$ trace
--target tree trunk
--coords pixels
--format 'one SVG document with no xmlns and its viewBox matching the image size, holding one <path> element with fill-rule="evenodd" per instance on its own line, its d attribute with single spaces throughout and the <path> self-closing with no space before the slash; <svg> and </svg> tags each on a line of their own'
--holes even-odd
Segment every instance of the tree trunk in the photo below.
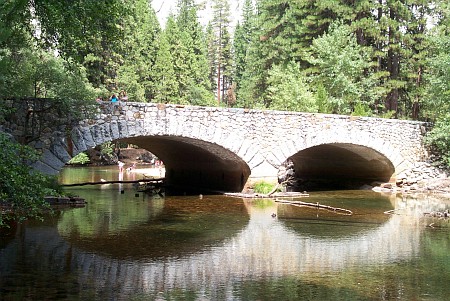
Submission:
<svg viewBox="0 0 450 301">
<path fill-rule="evenodd" d="M 395 44 L 395 33 L 398 29 L 390 26 L 388 30 L 389 30 L 389 41 L 388 60 L 387 64 L 388 70 L 390 74 L 389 78 L 392 82 L 398 80 L 400 67 L 398 50 L 393 50 L 393 44 Z M 395 117 L 397 117 L 398 110 L 399 90 L 396 86 L 387 94 L 385 105 L 387 111 L 395 111 Z M 392 8 L 390 10 L 390 20 L 396 20 L 396 15 Z"/>
<path fill-rule="evenodd" d="M 418 120 L 419 116 L 420 106 L 420 100 L 419 95 L 417 95 L 412 106 L 412 117 L 414 120 Z M 416 82 L 417 88 L 419 88 L 421 84 L 422 67 L 419 67 L 418 74 Z"/>
</svg>

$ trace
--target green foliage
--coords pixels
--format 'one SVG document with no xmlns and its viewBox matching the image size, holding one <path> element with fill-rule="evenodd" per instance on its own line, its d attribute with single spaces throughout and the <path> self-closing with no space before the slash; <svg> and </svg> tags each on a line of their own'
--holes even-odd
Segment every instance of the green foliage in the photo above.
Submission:
<svg viewBox="0 0 450 301">
<path fill-rule="evenodd" d="M 114 146 L 112 142 L 105 142 L 100 146 L 101 150 L 100 149 L 101 155 L 106 156 L 104 155 L 109 156 L 111 157 L 114 153 Z"/>
<path fill-rule="evenodd" d="M 43 44 L 45 48 L 57 48 L 62 57 L 67 60 L 72 60 L 82 65 L 86 68 L 89 81 L 97 88 L 106 87 L 110 89 L 116 88 L 116 71 L 121 59 L 119 43 L 123 40 L 124 34 L 123 25 L 123 16 L 129 14 L 129 9 L 126 1 L 119 0 L 99 1 L 90 1 L 76 0 L 70 1 L 48 0 L 36 0 L 29 3 L 39 21 L 41 31 L 39 42 Z"/>
<path fill-rule="evenodd" d="M 83 165 L 89 163 L 90 161 L 89 157 L 86 153 L 82 152 L 78 154 L 69 161 L 68 164 L 79 164 Z"/>
<path fill-rule="evenodd" d="M 310 77 L 312 84 L 326 90 L 328 106 L 331 106 L 332 112 L 342 114 L 349 114 L 354 111 L 356 104 L 359 111 L 363 110 L 365 115 L 371 112 L 366 112 L 371 104 L 373 105 L 377 96 L 375 88 L 376 81 L 372 76 L 370 69 L 372 67 L 370 50 L 357 44 L 357 41 L 349 26 L 343 25 L 342 21 L 330 25 L 330 31 L 322 36 L 314 40 L 311 49 L 312 56 L 308 58 L 309 63 L 314 67 L 312 75 Z"/>
<path fill-rule="evenodd" d="M 310 91 L 308 86 L 303 78 L 298 64 L 291 62 L 285 67 L 277 65 L 273 66 L 269 73 L 268 84 L 268 90 L 267 97 L 270 109 L 294 111 L 313 112 L 317 112 L 318 108 L 315 102 L 315 99 Z"/>
<path fill-rule="evenodd" d="M 212 10 L 211 31 L 209 47 L 210 47 L 209 56 L 211 71 L 209 78 L 213 78 L 217 80 L 217 93 L 216 93 L 218 104 L 225 101 L 225 93 L 232 83 L 232 72 L 233 68 L 231 48 L 231 38 L 229 29 L 231 21 L 230 18 L 231 13 L 230 10 L 230 4 L 228 0 L 212 0 Z"/>
<path fill-rule="evenodd" d="M 272 191 L 275 186 L 276 185 L 263 181 L 258 181 L 260 182 L 256 182 L 253 186 L 253 188 L 256 193 L 267 194 Z"/>
<path fill-rule="evenodd" d="M 49 195 L 61 195 L 61 190 L 56 181 L 55 177 L 46 176 L 32 169 L 29 164 L 38 158 L 36 151 L 26 146 L 21 145 L 12 141 L 6 134 L 0 132 L 0 148 L 3 150 L 0 153 L 0 160 L 2 163 L 0 166 L 0 174 L 2 174 L 2 180 L 0 183 L 0 203 L 5 214 L 0 214 L 0 227 L 5 226 L 8 220 L 22 221 L 29 218 L 37 218 L 41 217 L 42 210 L 49 209 L 48 203 L 44 202 L 44 196 Z"/>
<path fill-rule="evenodd" d="M 236 101 L 238 106 L 245 107 L 249 107 L 245 101 L 245 97 L 239 97 L 244 93 L 241 93 L 241 87 L 245 87 L 244 76 L 246 69 L 250 65 L 249 60 L 249 45 L 252 41 L 252 37 L 256 29 L 254 26 L 254 22 L 256 22 L 255 14 L 255 9 L 251 0 L 245 0 L 244 2 L 242 14 L 242 23 L 238 23 L 234 31 L 233 50 L 234 60 L 233 83 L 235 84 L 237 97 Z"/>
<path fill-rule="evenodd" d="M 445 115 L 450 109 L 450 37 L 446 33 L 447 27 L 437 29 L 429 39 L 432 52 L 427 61 L 427 71 L 425 75 L 427 81 L 426 92 L 423 103 L 423 111 L 422 116 L 429 119 L 434 120 L 440 116 Z"/>
<path fill-rule="evenodd" d="M 446 113 L 446 114 L 438 119 L 435 124 L 432 130 L 428 134 L 426 138 L 426 143 L 437 151 L 442 161 L 446 166 L 450 168 L 450 113 Z"/>
<path fill-rule="evenodd" d="M 324 83 L 318 83 L 316 87 L 316 91 L 315 95 L 316 97 L 316 102 L 318 106 L 318 112 L 327 114 L 332 113 L 332 109 L 333 109 L 328 99 L 328 94 L 323 84 Z"/>
<path fill-rule="evenodd" d="M 188 99 L 190 99 L 190 103 L 191 105 L 204 106 L 216 106 L 217 104 L 213 93 L 210 91 L 201 86 L 192 86 L 188 88 Z"/>
<path fill-rule="evenodd" d="M 120 49 L 120 55 L 123 57 L 122 62 L 117 69 L 117 78 L 118 90 L 125 90 L 130 100 L 142 102 L 151 100 L 154 96 L 153 91 L 153 83 L 155 76 L 153 69 L 157 55 L 158 47 L 157 40 L 160 34 L 160 27 L 154 11 L 147 0 L 138 0 L 127 2 L 127 14 L 122 15 L 123 29 L 123 38 L 117 46 L 118 50 Z"/>
<path fill-rule="evenodd" d="M 160 35 L 159 48 L 154 68 L 155 76 L 154 91 L 155 101 L 162 103 L 169 103 L 177 98 L 178 92 L 178 82 L 176 78 L 175 73 L 174 67 L 172 62 L 173 60 L 168 40 L 166 36 L 166 32 L 165 31 Z"/>
<path fill-rule="evenodd" d="M 17 51 L 5 50 L 7 49 L 0 50 L 0 64 L 3 79 L 0 83 L 0 95 L 7 97 L 28 97 L 49 98 L 72 99 L 94 99 L 97 92 L 88 82 L 83 68 L 74 64 L 71 65 L 50 53 L 32 47 L 30 48 L 23 48 Z"/>
<path fill-rule="evenodd" d="M 381 114 L 378 115 L 382 118 L 390 119 L 395 118 L 395 116 L 396 112 L 394 110 L 390 110 L 388 111 L 387 111 Z"/>
<path fill-rule="evenodd" d="M 354 110 L 351 115 L 356 116 L 365 116 L 367 117 L 372 116 L 372 112 L 370 108 L 367 105 L 360 102 L 357 102 L 354 106 Z"/>
</svg>

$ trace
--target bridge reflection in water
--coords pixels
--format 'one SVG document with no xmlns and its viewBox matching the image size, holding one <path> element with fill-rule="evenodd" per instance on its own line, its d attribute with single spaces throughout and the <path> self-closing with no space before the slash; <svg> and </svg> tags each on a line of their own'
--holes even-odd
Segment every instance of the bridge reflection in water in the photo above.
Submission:
<svg viewBox="0 0 450 301">
<path fill-rule="evenodd" d="M 380 265 L 410 258 L 418 248 L 421 228 L 418 224 L 411 228 L 411 219 L 398 215 L 392 215 L 386 223 L 364 234 L 338 239 L 324 239 L 298 235 L 275 219 L 271 218 L 272 208 L 261 210 L 250 208 L 251 219 L 247 227 L 236 236 L 209 251 L 179 259 L 170 259 L 165 262 L 146 264 L 133 271 L 140 274 L 142 285 L 147 289 L 153 289 L 156 283 L 161 291 L 175 288 L 204 287 L 212 291 L 215 285 L 225 286 L 231 289 L 235 279 L 257 279 L 261 277 L 277 277 L 316 273 L 334 273 L 346 267 L 357 266 Z M 404 223 L 408 224 L 409 231 L 405 231 Z"/>
<path fill-rule="evenodd" d="M 233 287 L 237 281 L 293 276 L 312 277 L 316 274 L 333 274 L 347 268 L 375 265 L 381 265 L 410 259 L 416 255 L 419 250 L 420 236 L 424 227 L 422 223 L 411 215 L 420 215 L 424 212 L 423 201 L 409 203 L 400 198 L 390 200 L 395 204 L 395 208 L 409 212 L 405 215 L 388 215 L 384 222 L 371 225 L 357 232 L 335 238 L 301 233 L 301 227 L 294 229 L 282 217 L 272 218 L 271 214 L 277 210 L 275 203 L 267 207 L 256 207 L 253 202 L 243 201 L 250 217 L 248 223 L 235 235 L 211 246 L 205 246 L 199 251 L 184 255 L 150 259 L 123 258 L 119 259 L 108 256 L 108 250 L 93 253 L 74 246 L 66 239 L 56 234 L 54 229 L 34 233 L 32 228 L 28 229 L 23 238 L 35 247 L 22 252 L 42 252 L 52 266 L 56 269 L 76 271 L 77 283 L 82 287 L 95 287 L 97 295 L 102 297 L 134 295 L 138 292 L 152 294 L 177 289 L 213 293 L 219 289 L 225 291 L 228 299 L 233 299 Z M 0 249 L 0 254 L 5 260 L 8 251 Z M 434 202 L 426 204 L 430 206 L 435 206 Z M 2 265 L 5 269 L 5 261 Z"/>
</svg>

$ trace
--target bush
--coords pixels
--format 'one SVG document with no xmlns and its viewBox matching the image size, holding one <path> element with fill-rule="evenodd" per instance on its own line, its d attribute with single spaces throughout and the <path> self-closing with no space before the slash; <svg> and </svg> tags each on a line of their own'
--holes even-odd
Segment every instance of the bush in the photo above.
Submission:
<svg viewBox="0 0 450 301">
<path fill-rule="evenodd" d="M 89 163 L 90 161 L 89 157 L 86 153 L 82 152 L 78 154 L 69 161 L 68 164 L 79 164 L 83 165 Z"/>
<path fill-rule="evenodd" d="M 426 138 L 425 142 L 435 150 L 443 163 L 450 168 L 450 112 L 445 115 L 437 120 L 434 127 L 428 134 Z"/>
<path fill-rule="evenodd" d="M 272 191 L 275 186 L 275 185 L 262 181 L 255 183 L 253 188 L 256 193 L 267 194 Z"/>
<path fill-rule="evenodd" d="M 20 222 L 30 218 L 40 218 L 43 209 L 49 209 L 49 205 L 43 198 L 48 195 L 61 195 L 61 189 L 57 182 L 55 177 L 45 175 L 32 169 L 28 163 L 36 161 L 38 157 L 37 152 L 31 148 L 14 142 L 10 136 L 0 132 L 0 148 L 3 150 L 0 153 L 0 173 L 2 176 L 2 181 L 0 181 L 0 204 L 3 212 L 7 212 L 9 214 L 0 214 L 0 227 L 5 227 L 11 219 Z"/>
</svg>

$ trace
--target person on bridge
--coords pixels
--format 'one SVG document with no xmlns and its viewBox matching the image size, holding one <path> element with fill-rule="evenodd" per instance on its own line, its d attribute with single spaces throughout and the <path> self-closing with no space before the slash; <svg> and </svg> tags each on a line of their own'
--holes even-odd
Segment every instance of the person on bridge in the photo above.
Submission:
<svg viewBox="0 0 450 301">
<path fill-rule="evenodd" d="M 112 110 L 114 110 L 118 107 L 120 106 L 120 102 L 118 96 L 117 98 L 116 94 L 113 94 L 110 99 L 111 107 L 112 105 Z"/>
<path fill-rule="evenodd" d="M 111 103 L 115 105 L 117 105 L 119 101 L 119 100 L 115 94 L 113 94 L 110 99 Z"/>
<path fill-rule="evenodd" d="M 120 101 L 126 102 L 128 101 L 128 97 L 126 91 L 122 90 L 119 95 Z"/>
</svg>

